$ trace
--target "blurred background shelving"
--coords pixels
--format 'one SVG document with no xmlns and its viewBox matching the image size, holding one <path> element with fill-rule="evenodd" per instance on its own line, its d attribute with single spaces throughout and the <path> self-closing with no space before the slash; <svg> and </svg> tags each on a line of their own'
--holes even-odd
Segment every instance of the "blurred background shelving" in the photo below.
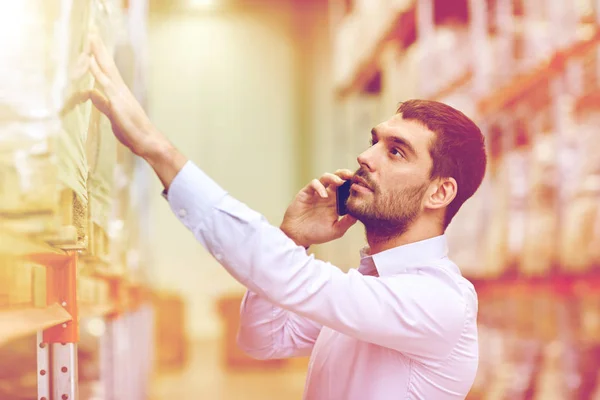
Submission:
<svg viewBox="0 0 600 400">
<path fill-rule="evenodd" d="M 213 398 L 301 398 L 307 359 L 254 362 L 235 348 L 235 332 L 243 289 L 204 251 L 172 215 L 150 170 L 113 140 L 107 120 L 87 103 L 77 103 L 77 92 L 95 85 L 86 67 L 85 44 L 90 30 L 97 30 L 109 46 L 126 81 L 160 130 L 221 185 L 277 225 L 295 192 L 316 175 L 342 168 L 357 169 L 356 156 L 368 146 L 370 128 L 393 114 L 398 102 L 412 98 L 436 99 L 456 107 L 476 121 L 486 136 L 489 159 L 487 174 L 479 192 L 460 211 L 448 230 L 451 256 L 478 290 L 481 351 L 479 375 L 468 399 L 600 399 L 600 172 L 598 131 L 600 113 L 600 2 L 593 0 L 205 0 L 122 0 L 48 1 L 30 0 L 0 4 L 0 130 L 0 398 L 34 398 L 39 375 L 36 367 L 37 331 L 78 322 L 80 398 L 198 398 L 198 392 Z M 357 225 L 341 240 L 312 248 L 316 255 L 346 270 L 356 266 L 365 235 Z M 77 262 L 73 291 L 52 285 L 57 264 Z M 55 300 L 64 293 L 77 296 L 76 309 Z M 127 368 L 106 367 L 122 361 Z M 119 349 L 117 360 L 107 349 Z"/>
<path fill-rule="evenodd" d="M 404 2 L 336 2 L 333 13 L 333 30 L 336 106 L 348 121 L 337 138 L 346 137 L 347 153 L 338 160 L 349 164 L 360 149 L 369 126 L 392 112 L 395 103 L 410 98 L 426 98 L 447 102 L 469 115 L 480 125 L 486 137 L 489 158 L 488 171 L 480 192 L 460 211 L 448 230 L 451 255 L 478 290 L 481 349 L 481 363 L 477 380 L 469 399 L 592 399 L 600 397 L 598 350 L 600 327 L 599 287 L 600 281 L 600 167 L 596 155 L 598 150 L 599 38 L 598 34 L 599 4 L 592 1 L 561 2 L 532 0 L 454 1 L 421 0 Z M 353 245 L 361 239 L 358 234 L 339 246 Z M 382 31 L 369 29 L 378 24 Z"/>
</svg>

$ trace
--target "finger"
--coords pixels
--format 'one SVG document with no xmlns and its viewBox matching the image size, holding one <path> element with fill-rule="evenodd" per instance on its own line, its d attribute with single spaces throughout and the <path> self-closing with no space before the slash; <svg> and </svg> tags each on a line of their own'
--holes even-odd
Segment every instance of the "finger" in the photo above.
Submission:
<svg viewBox="0 0 600 400">
<path fill-rule="evenodd" d="M 334 174 L 329 173 L 325 173 L 320 179 L 320 182 L 324 184 L 326 187 L 331 185 L 337 187 L 337 186 L 341 186 L 344 182 L 344 180 L 338 176 Z"/>
<path fill-rule="evenodd" d="M 317 193 L 323 198 L 327 198 L 328 194 L 326 189 L 324 185 L 317 179 L 313 179 L 309 185 L 309 187 Z"/>
<path fill-rule="evenodd" d="M 104 44 L 100 37 L 96 34 L 92 34 L 90 37 L 90 45 L 91 51 L 94 57 L 97 61 L 100 68 L 105 74 L 111 78 L 115 77 L 114 75 L 119 73 L 113 58 Z"/>
<path fill-rule="evenodd" d="M 111 115 L 110 114 L 110 109 L 111 109 L 109 100 L 100 92 L 97 90 L 92 90 L 85 93 L 86 99 L 90 99 L 96 108 L 101 112 L 107 116 Z"/>
<path fill-rule="evenodd" d="M 357 221 L 357 219 L 349 215 L 346 215 L 343 217 L 334 224 L 334 228 L 338 236 L 339 237 L 343 236 L 351 226 L 353 226 Z"/>
<path fill-rule="evenodd" d="M 79 91 L 75 92 L 68 97 L 59 113 L 60 117 L 64 117 L 76 107 L 81 104 L 91 99 L 94 104 L 98 103 L 108 111 L 109 110 L 109 106 L 108 102 L 100 92 L 94 93 L 90 93 L 93 91 Z M 94 96 L 95 100 L 91 98 Z"/>
<path fill-rule="evenodd" d="M 336 175 L 342 179 L 346 180 L 351 179 L 354 175 L 355 173 L 352 171 L 348 169 L 339 169 L 335 171 L 335 175 Z"/>
<path fill-rule="evenodd" d="M 90 69 L 95 79 L 105 91 L 111 86 L 111 82 L 108 76 L 103 72 L 99 66 L 95 57 L 91 57 L 90 64 Z"/>
<path fill-rule="evenodd" d="M 62 108 L 59 113 L 60 116 L 63 117 L 67 115 L 70 112 L 77 106 L 82 103 L 88 100 L 89 98 L 85 93 L 81 92 L 76 92 L 69 96 L 66 100 Z"/>
</svg>

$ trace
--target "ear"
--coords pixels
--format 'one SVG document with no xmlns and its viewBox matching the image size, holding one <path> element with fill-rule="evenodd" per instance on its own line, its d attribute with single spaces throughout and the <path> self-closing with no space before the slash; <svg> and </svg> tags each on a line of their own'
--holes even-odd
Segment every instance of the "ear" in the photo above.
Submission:
<svg viewBox="0 0 600 400">
<path fill-rule="evenodd" d="M 441 209 L 447 207 L 457 195 L 458 186 L 456 180 L 453 178 L 440 178 L 433 181 L 428 189 L 424 207 L 430 209 Z"/>
</svg>

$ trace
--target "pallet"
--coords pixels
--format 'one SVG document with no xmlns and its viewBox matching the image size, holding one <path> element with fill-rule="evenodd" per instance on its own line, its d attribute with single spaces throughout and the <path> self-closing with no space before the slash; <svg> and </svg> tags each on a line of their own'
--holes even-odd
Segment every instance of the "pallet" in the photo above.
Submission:
<svg viewBox="0 0 600 400">
<path fill-rule="evenodd" d="M 56 191 L 56 165 L 52 162 L 50 153 L 23 156 L 18 159 L 17 152 L 12 153 L 0 153 L 0 217 L 3 227 L 13 227 L 17 230 L 30 232 L 45 229 L 46 225 L 42 220 L 56 213 L 58 197 Z"/>
<path fill-rule="evenodd" d="M 42 235 L 42 240 L 55 247 L 65 250 L 82 250 L 86 248 L 86 240 L 85 233 L 88 223 L 85 208 L 81 201 L 71 189 L 64 189 L 60 194 L 59 207 L 58 205 L 57 219 L 59 225 L 55 231 L 48 234 Z"/>
<path fill-rule="evenodd" d="M 107 233 L 101 226 L 91 220 L 89 224 L 88 235 L 88 242 L 87 255 L 100 259 L 105 259 L 107 260 L 110 254 L 110 240 Z"/>
<path fill-rule="evenodd" d="M 0 205 L 0 223 L 5 230 L 19 234 L 27 235 L 34 241 L 39 241 L 62 250 L 83 250 L 86 246 L 85 236 L 87 224 L 87 216 L 85 212 L 85 207 L 72 189 L 62 189 L 54 199 L 50 198 L 44 203 L 40 202 L 34 203 L 21 203 L 16 207 L 12 206 L 6 202 Z"/>
<path fill-rule="evenodd" d="M 0 256 L 0 307 L 30 306 L 33 302 L 33 297 L 34 289 L 33 285 L 34 281 L 33 276 L 33 265 L 18 257 L 10 256 Z"/>
<path fill-rule="evenodd" d="M 62 250 L 52 246 L 44 242 L 23 234 L 7 230 L 3 225 L 1 225 L 0 234 L 0 254 L 4 255 L 21 256 L 28 254 L 63 254 Z"/>
<path fill-rule="evenodd" d="M 43 241 L 54 247 L 64 250 L 82 250 L 86 248 L 85 231 L 88 222 L 85 211 L 85 207 L 80 200 L 71 189 L 63 189 L 60 193 L 57 209 L 53 217 L 55 225 L 51 230 L 35 235 L 38 239 Z"/>
<path fill-rule="evenodd" d="M 22 337 L 50 327 L 58 325 L 71 320 L 71 315 L 61 306 L 56 303 L 44 308 L 31 307 L 4 309 L 0 309 L 0 345 L 4 344 L 14 339 Z"/>
</svg>

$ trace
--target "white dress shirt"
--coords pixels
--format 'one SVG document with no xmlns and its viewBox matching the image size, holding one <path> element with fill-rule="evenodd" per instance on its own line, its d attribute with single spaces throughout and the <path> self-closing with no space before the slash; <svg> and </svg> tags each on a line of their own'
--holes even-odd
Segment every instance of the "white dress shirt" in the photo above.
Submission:
<svg viewBox="0 0 600 400">
<path fill-rule="evenodd" d="M 370 256 L 363 253 L 359 268 L 344 272 L 327 262 L 316 259 L 286 236 L 280 229 L 269 224 L 264 217 L 232 197 L 190 161 L 175 178 L 169 189 L 168 200 L 173 211 L 181 221 L 232 276 L 248 288 L 242 304 L 239 344 L 248 354 L 261 359 L 311 355 L 304 396 L 307 400 L 375 400 L 420 399 L 431 400 L 464 399 L 474 380 L 478 366 L 477 297 L 472 284 L 460 275 L 459 268 L 448 259 L 445 235 L 395 248 Z"/>
</svg>

